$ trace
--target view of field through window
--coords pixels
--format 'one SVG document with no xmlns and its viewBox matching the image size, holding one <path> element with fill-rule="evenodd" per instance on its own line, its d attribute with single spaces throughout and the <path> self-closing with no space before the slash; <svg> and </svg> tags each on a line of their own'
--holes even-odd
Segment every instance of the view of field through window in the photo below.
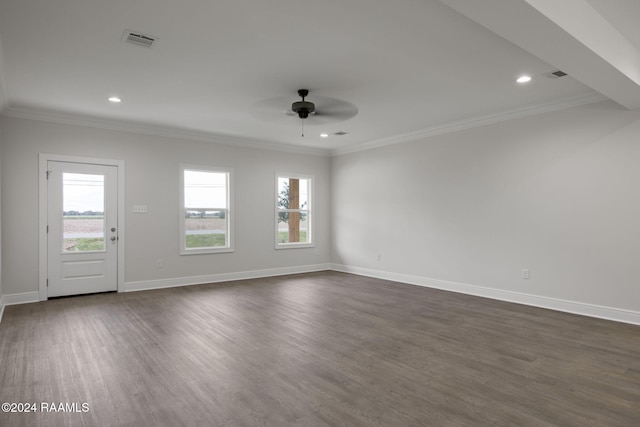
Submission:
<svg viewBox="0 0 640 427">
<path fill-rule="evenodd" d="M 228 247 L 228 197 L 227 193 L 228 177 L 227 172 L 220 172 L 189 170 L 184 170 L 184 197 L 185 245 L 186 249 Z"/>
<path fill-rule="evenodd" d="M 92 251 L 101 251 L 105 249 L 105 227 L 104 204 L 105 196 L 104 175 L 72 173 L 63 173 L 63 218 L 62 251 L 67 252 Z"/>
</svg>

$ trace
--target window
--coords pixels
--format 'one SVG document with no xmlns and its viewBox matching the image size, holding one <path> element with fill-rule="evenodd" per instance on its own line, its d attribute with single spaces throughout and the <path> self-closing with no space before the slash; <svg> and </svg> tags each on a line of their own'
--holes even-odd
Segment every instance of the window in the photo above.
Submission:
<svg viewBox="0 0 640 427">
<path fill-rule="evenodd" d="M 208 167 L 182 165 L 180 174 L 181 178 L 180 188 L 181 192 L 181 254 L 191 254 L 225 252 L 233 251 L 231 232 L 231 171 Z"/>
<path fill-rule="evenodd" d="M 104 213 L 105 197 L 105 176 L 92 174 L 63 172 L 62 176 L 63 182 L 62 192 L 63 196 L 63 231 L 62 252 L 67 253 L 72 252 L 105 251 L 105 217 Z"/>
<path fill-rule="evenodd" d="M 313 246 L 312 233 L 312 178 L 299 176 L 279 175 L 276 181 L 276 248 L 308 247 Z"/>
</svg>

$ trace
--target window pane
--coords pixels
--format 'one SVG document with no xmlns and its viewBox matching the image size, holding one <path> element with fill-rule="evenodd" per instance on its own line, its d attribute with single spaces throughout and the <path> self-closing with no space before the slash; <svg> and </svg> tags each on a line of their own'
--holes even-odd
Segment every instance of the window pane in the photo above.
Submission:
<svg viewBox="0 0 640 427">
<path fill-rule="evenodd" d="M 188 209 L 185 210 L 185 248 L 192 248 L 224 247 L 227 246 L 226 238 L 227 230 L 227 214 L 226 210 Z"/>
<path fill-rule="evenodd" d="M 104 246 L 105 225 L 104 216 L 104 175 L 69 173 L 63 173 L 63 236 L 62 248 L 63 252 L 94 251 L 104 251 Z"/>
<path fill-rule="evenodd" d="M 309 179 L 285 178 L 280 177 L 278 180 L 278 209 L 309 209 Z"/>
<path fill-rule="evenodd" d="M 227 173 L 223 172 L 212 172 L 189 170 L 184 170 L 184 196 L 186 208 L 201 208 L 206 207 L 227 208 Z"/>
<path fill-rule="evenodd" d="M 299 179 L 299 201 L 300 209 L 307 209 L 309 208 L 308 199 L 308 186 L 309 188 L 308 182 L 310 182 L 306 179 Z"/>
<path fill-rule="evenodd" d="M 309 243 L 310 241 L 309 227 L 310 223 L 310 216 L 308 212 L 293 213 L 291 212 L 279 212 L 278 233 L 278 244 L 295 243 Z"/>
<path fill-rule="evenodd" d="M 278 209 L 288 209 L 288 193 L 289 195 L 288 182 L 289 182 L 288 178 L 282 178 L 278 177 Z"/>
<path fill-rule="evenodd" d="M 277 182 L 277 206 L 278 210 L 277 221 L 277 244 L 282 245 L 300 243 L 311 243 L 312 237 L 310 233 L 311 227 L 310 200 L 311 180 L 307 178 L 278 177 Z"/>
<path fill-rule="evenodd" d="M 182 186 L 181 191 L 182 214 L 180 251 L 181 255 L 208 253 L 231 252 L 233 239 L 231 235 L 232 213 L 230 209 L 232 202 L 231 187 L 232 171 L 205 166 L 181 167 Z"/>
</svg>

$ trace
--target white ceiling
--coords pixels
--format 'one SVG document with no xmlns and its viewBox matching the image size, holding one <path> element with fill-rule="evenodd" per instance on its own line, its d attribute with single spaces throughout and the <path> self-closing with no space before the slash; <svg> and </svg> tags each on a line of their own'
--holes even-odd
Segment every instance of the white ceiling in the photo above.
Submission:
<svg viewBox="0 0 640 427">
<path fill-rule="evenodd" d="M 640 9 L 637 0 L 416 0 L 214 0 L 0 0 L 0 102 L 6 115 L 25 116 L 195 137 L 201 139 L 221 138 L 226 142 L 270 147 L 340 152 L 404 140 L 409 138 L 602 99 L 604 95 L 631 109 L 640 107 L 640 32 Z M 315 97 L 339 99 L 357 106 L 358 114 L 349 120 L 317 126 L 308 121 L 303 139 L 299 119 L 285 115 L 299 88 L 310 89 L 309 102 Z M 271 98 L 283 98 L 282 118 L 271 122 L 257 119 L 251 109 Z M 125 43 L 121 38 L 126 29 L 157 36 L 157 44 L 150 49 Z M 542 75 L 560 68 L 570 75 L 554 80 Z M 528 85 L 516 85 L 515 78 L 524 72 L 534 77 Z M 123 102 L 117 105 L 106 102 L 110 95 L 122 96 Z M 349 134 L 320 139 L 319 134 L 340 131 Z M 575 18 L 590 15 L 590 29 Z M 608 57 L 611 46 L 618 46 L 617 57 Z M 591 31 L 595 22 L 602 25 L 601 31 Z"/>
<path fill-rule="evenodd" d="M 615 27 L 638 49 L 640 49 L 640 1 L 636 0 L 587 0 L 589 4 Z"/>
</svg>

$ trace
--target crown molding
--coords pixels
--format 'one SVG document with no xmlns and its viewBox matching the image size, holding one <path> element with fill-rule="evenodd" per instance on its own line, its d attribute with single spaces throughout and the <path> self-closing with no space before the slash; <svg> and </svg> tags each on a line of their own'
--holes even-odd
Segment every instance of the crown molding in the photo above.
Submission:
<svg viewBox="0 0 640 427">
<path fill-rule="evenodd" d="M 127 132 L 171 138 L 189 140 L 241 147 L 320 156 L 329 156 L 331 152 L 327 149 L 299 146 L 268 141 L 250 139 L 212 133 L 168 127 L 158 125 L 109 119 L 63 112 L 24 107 L 19 107 L 10 105 L 2 111 L 2 116 L 24 119 L 35 120 L 53 123 Z"/>
<path fill-rule="evenodd" d="M 420 140 L 430 137 L 501 122 L 589 104 L 610 99 L 598 93 L 592 93 L 547 103 L 533 105 L 441 124 L 429 127 L 418 131 L 375 140 L 343 148 L 331 149 L 297 146 L 269 141 L 256 140 L 212 133 L 160 126 L 156 125 L 101 118 L 90 116 L 25 107 L 7 106 L 6 99 L 6 89 L 3 89 L 2 70 L 2 59 L 0 55 L 0 110 L 3 116 L 64 124 L 165 137 L 190 140 L 242 147 L 320 156 L 337 156 L 392 145 Z M 4 96 L 4 110 L 2 102 Z"/>
<path fill-rule="evenodd" d="M 386 146 L 415 141 L 434 136 L 487 125 L 509 120 L 520 118 L 571 108 L 602 101 L 610 99 L 596 92 L 552 102 L 532 105 L 491 114 L 477 116 L 462 120 L 445 123 L 429 127 L 418 131 L 375 140 L 343 148 L 335 149 L 331 151 L 331 156 L 337 156 L 371 149 Z"/>
</svg>

